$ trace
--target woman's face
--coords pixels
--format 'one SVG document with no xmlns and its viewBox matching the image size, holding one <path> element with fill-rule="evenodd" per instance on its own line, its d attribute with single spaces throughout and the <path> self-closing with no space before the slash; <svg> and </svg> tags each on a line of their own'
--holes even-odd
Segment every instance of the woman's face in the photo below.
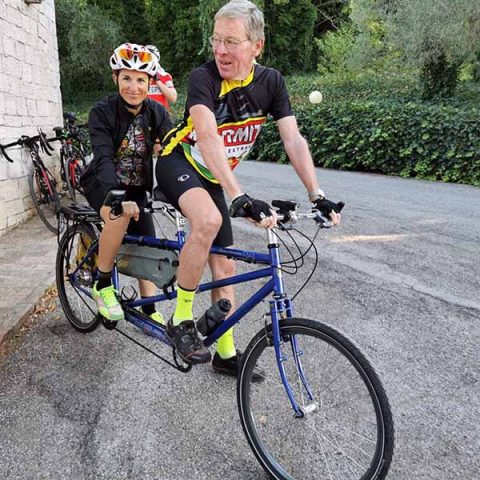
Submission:
<svg viewBox="0 0 480 480">
<path fill-rule="evenodd" d="M 246 28 L 244 19 L 240 18 L 220 18 L 215 22 L 213 36 L 214 39 L 213 52 L 216 64 L 222 78 L 229 80 L 243 80 L 247 78 L 251 70 L 254 59 L 260 54 L 263 47 L 263 40 L 251 41 Z"/>
<path fill-rule="evenodd" d="M 120 96 L 122 97 L 124 101 L 131 105 L 137 106 L 141 104 L 148 94 L 149 76 L 145 73 L 126 69 L 122 69 L 116 78 L 114 74 L 114 82 L 116 80 Z"/>
</svg>

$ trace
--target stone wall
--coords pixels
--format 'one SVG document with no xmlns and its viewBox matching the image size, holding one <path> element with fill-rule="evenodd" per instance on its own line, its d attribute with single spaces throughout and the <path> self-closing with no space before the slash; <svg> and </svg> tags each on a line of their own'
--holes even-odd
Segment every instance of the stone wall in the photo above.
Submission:
<svg viewBox="0 0 480 480">
<path fill-rule="evenodd" d="M 28 4 L 23 0 L 0 0 L 0 143 L 5 144 L 16 140 L 22 135 L 36 135 L 38 126 L 49 135 L 53 134 L 52 127 L 62 125 L 62 103 L 60 89 L 59 67 L 54 4 L 54 0 L 44 0 L 39 4 Z M 28 150 L 16 148 L 8 151 L 15 163 L 8 163 L 0 154 L 0 236 L 12 227 L 24 221 L 33 213 L 32 204 L 29 196 L 27 175 L 32 166 Z M 47 165 L 57 170 L 58 156 L 46 158 Z"/>
</svg>

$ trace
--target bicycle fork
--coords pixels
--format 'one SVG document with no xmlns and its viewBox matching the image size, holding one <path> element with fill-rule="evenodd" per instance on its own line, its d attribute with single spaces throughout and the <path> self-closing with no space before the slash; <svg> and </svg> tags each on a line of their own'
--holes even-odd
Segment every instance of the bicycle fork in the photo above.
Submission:
<svg viewBox="0 0 480 480">
<path fill-rule="evenodd" d="M 270 301 L 270 317 L 272 321 L 272 335 L 273 345 L 275 352 L 277 364 L 282 382 L 293 409 L 295 417 L 302 418 L 307 414 L 312 413 L 318 410 L 318 404 L 315 400 L 302 364 L 301 357 L 304 357 L 304 352 L 299 344 L 297 337 L 293 334 L 282 338 L 280 334 L 279 322 L 281 318 L 293 318 L 293 306 L 290 298 L 285 295 L 278 246 L 275 232 L 268 230 L 270 254 L 272 258 L 272 265 L 276 267 L 273 274 L 275 286 L 274 291 L 274 299 Z M 289 356 L 283 347 L 288 340 L 291 350 L 291 357 L 295 364 L 296 375 L 300 382 L 308 400 L 308 404 L 299 404 L 291 386 L 285 368 L 285 363 L 289 360 Z M 302 391 L 298 394 L 303 397 Z"/>
<path fill-rule="evenodd" d="M 295 334 L 280 336 L 279 320 L 291 307 L 290 299 L 284 298 L 270 301 L 270 313 L 272 320 L 272 333 L 271 337 L 276 357 L 277 364 L 282 382 L 294 412 L 295 417 L 302 418 L 307 414 L 317 411 L 318 407 L 318 402 L 316 402 L 304 369 L 302 363 L 302 359 L 304 352 Z M 295 365 L 296 378 L 301 382 L 301 390 L 295 395 L 290 383 L 285 367 L 286 363 L 293 361 Z M 307 403 L 298 401 L 302 399 L 304 394 L 306 395 Z M 287 344 L 291 346 L 287 349 Z"/>
</svg>

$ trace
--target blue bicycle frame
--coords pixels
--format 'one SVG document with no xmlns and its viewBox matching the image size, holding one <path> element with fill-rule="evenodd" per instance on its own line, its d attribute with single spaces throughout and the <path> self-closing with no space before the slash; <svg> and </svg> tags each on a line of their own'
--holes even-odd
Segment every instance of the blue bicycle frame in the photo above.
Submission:
<svg viewBox="0 0 480 480">
<path fill-rule="evenodd" d="M 200 284 L 197 291 L 202 292 L 209 291 L 220 287 L 239 284 L 262 278 L 268 278 L 267 282 L 255 293 L 241 305 L 204 340 L 204 344 L 209 347 L 228 330 L 236 324 L 259 303 L 269 295 L 273 293 L 273 298 L 270 302 L 269 314 L 272 322 L 272 342 L 275 350 L 277 363 L 282 381 L 296 416 L 302 417 L 304 413 L 296 402 L 283 365 L 288 357 L 281 349 L 281 342 L 279 324 L 280 318 L 293 318 L 293 308 L 291 300 L 285 293 L 282 274 L 278 240 L 275 230 L 267 230 L 269 254 L 252 251 L 212 246 L 209 253 L 225 256 L 229 258 L 262 265 L 267 265 L 267 267 L 215 281 Z M 124 308 L 126 320 L 170 346 L 173 346 L 165 331 L 164 327 L 140 314 L 136 308 L 148 304 L 174 299 L 178 295 L 172 290 L 147 299 L 129 300 L 121 302 Z M 135 244 L 158 248 L 163 248 L 180 251 L 185 241 L 185 235 L 182 228 L 177 228 L 177 241 L 146 236 L 141 236 L 126 234 L 123 241 L 124 244 Z M 290 340 L 293 355 L 297 370 L 309 399 L 313 401 L 313 396 L 303 371 L 300 359 L 302 353 L 297 344 L 296 340 L 293 336 Z M 85 294 L 90 295 L 89 291 L 77 286 L 75 280 L 76 274 L 82 267 L 87 258 L 94 254 L 99 245 L 93 244 L 85 257 L 70 276 L 70 282 Z M 119 292 L 120 284 L 118 269 L 114 265 L 113 274 L 113 285 Z"/>
</svg>

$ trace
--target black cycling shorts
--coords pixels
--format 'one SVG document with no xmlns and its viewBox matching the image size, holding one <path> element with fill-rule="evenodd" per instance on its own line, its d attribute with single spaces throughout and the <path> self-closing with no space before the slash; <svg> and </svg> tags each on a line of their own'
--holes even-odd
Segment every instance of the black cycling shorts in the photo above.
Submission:
<svg viewBox="0 0 480 480">
<path fill-rule="evenodd" d="M 132 201 L 136 202 L 140 209 L 140 215 L 138 221 L 131 219 L 126 232 L 133 235 L 143 235 L 155 237 L 155 228 L 152 216 L 150 212 L 146 212 L 142 209 L 145 207 L 147 200 L 145 189 L 140 187 L 127 187 L 119 187 L 126 190 L 126 196 L 125 201 Z M 100 189 L 94 189 L 86 195 L 87 200 L 90 206 L 99 213 L 104 201 L 103 195 Z"/>
<path fill-rule="evenodd" d="M 158 157 L 156 165 L 156 177 L 158 186 L 171 204 L 179 211 L 181 211 L 178 201 L 181 195 L 192 188 L 203 188 L 208 192 L 222 216 L 222 224 L 213 244 L 220 247 L 228 247 L 233 245 L 233 233 L 227 204 L 225 198 L 223 189 L 219 184 L 215 184 L 203 178 L 186 159 L 183 154 L 177 151 L 173 151 L 170 155 Z"/>
</svg>

